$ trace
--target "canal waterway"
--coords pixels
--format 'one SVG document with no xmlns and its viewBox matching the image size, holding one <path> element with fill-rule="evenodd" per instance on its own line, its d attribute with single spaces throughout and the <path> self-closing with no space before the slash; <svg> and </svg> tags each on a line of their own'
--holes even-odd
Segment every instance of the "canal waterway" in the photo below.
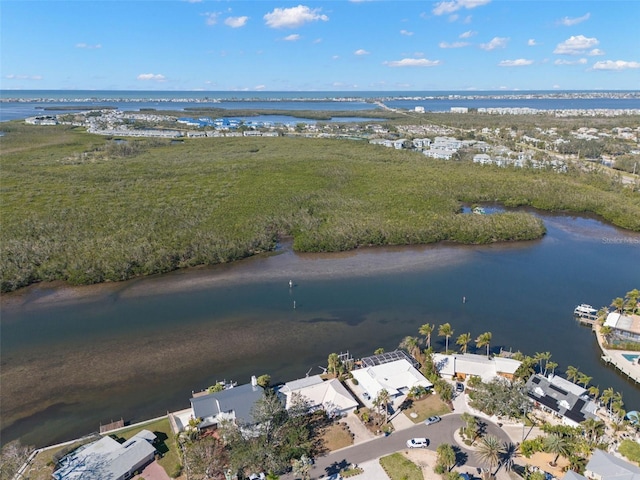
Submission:
<svg viewBox="0 0 640 480">
<path fill-rule="evenodd" d="M 131 423 L 187 407 L 191 393 L 219 381 L 249 382 L 251 375 L 270 374 L 274 383 L 321 372 L 329 353 L 349 351 L 355 358 L 368 355 L 380 347 L 392 351 L 406 335 L 415 336 L 423 323 L 451 323 L 455 337 L 469 331 L 473 338 L 486 331 L 493 332 L 492 350 L 519 350 L 527 354 L 549 351 L 561 374 L 570 364 L 593 377 L 592 384 L 622 392 L 627 410 L 640 409 L 640 388 L 600 361 L 600 352 L 591 330 L 578 324 L 571 315 L 576 304 L 608 305 L 612 299 L 640 286 L 640 234 L 626 232 L 590 218 L 544 214 L 548 234 L 539 241 L 483 246 L 438 245 L 415 247 L 363 249 L 337 254 L 294 254 L 285 241 L 278 252 L 227 265 L 186 270 L 160 276 L 119 283 L 77 288 L 51 285 L 37 285 L 2 297 L 1 350 L 1 442 L 19 438 L 25 443 L 41 446 L 70 439 L 97 430 L 100 425 L 122 417 Z M 436 349 L 444 349 L 444 339 L 433 336 Z"/>
</svg>

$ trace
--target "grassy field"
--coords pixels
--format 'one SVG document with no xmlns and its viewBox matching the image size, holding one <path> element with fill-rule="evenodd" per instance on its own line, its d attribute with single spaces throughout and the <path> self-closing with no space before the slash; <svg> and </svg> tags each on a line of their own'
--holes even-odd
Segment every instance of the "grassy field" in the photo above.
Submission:
<svg viewBox="0 0 640 480">
<path fill-rule="evenodd" d="M 171 431 L 168 419 L 165 418 L 160 420 L 118 431 L 111 435 L 119 441 L 123 442 L 142 430 L 146 429 L 154 433 L 157 437 L 156 447 L 161 456 L 158 462 L 170 476 L 175 471 L 175 467 L 181 463 L 180 458 L 173 441 L 173 435 Z M 82 444 L 75 445 L 45 450 L 36 455 L 30 466 L 26 471 L 24 480 L 49 480 L 53 472 L 54 465 L 53 460 L 54 455 L 63 450 L 71 451 Z"/>
<path fill-rule="evenodd" d="M 448 405 L 441 400 L 438 395 L 429 395 L 419 400 L 413 401 L 410 407 L 402 412 L 412 421 L 417 424 L 422 422 L 432 416 L 437 416 L 444 415 L 451 412 L 451 410 Z M 414 413 L 417 415 L 414 419 L 410 413 Z"/>
<path fill-rule="evenodd" d="M 423 480 L 424 477 L 420 468 L 415 464 L 403 456 L 399 452 L 391 455 L 383 457 L 379 460 L 381 465 L 391 480 Z"/>
<path fill-rule="evenodd" d="M 431 160 L 416 152 L 398 151 L 357 141 L 298 138 L 224 138 L 188 139 L 178 144 L 160 140 L 134 139 L 122 144 L 69 127 L 35 127 L 16 122 L 6 122 L 2 141 L 0 211 L 2 220 L 0 262 L 2 292 L 11 291 L 34 282 L 61 279 L 76 285 L 122 280 L 196 265 L 228 262 L 274 248 L 281 235 L 293 236 L 295 250 L 312 252 L 349 250 L 364 245 L 393 245 L 422 244 L 445 241 L 471 244 L 533 239 L 545 234 L 541 220 L 523 211 L 482 216 L 460 214 L 462 204 L 495 202 L 508 206 L 531 206 L 545 210 L 594 213 L 623 228 L 640 231 L 640 197 L 604 176 L 573 171 L 567 175 L 544 171 L 483 167 L 467 163 Z"/>
</svg>

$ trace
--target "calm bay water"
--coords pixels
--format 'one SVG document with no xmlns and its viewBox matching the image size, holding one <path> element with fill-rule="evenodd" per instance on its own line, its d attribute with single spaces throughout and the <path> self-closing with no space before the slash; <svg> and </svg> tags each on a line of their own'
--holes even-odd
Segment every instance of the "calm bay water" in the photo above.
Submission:
<svg viewBox="0 0 640 480">
<path fill-rule="evenodd" d="M 252 375 L 270 374 L 275 383 L 319 372 L 329 353 L 349 351 L 356 357 L 370 354 L 377 348 L 394 349 L 405 335 L 415 335 L 422 323 L 451 323 L 456 336 L 469 331 L 474 338 L 486 330 L 493 333 L 492 350 L 550 351 L 561 372 L 570 364 L 593 377 L 592 384 L 622 392 L 628 410 L 640 408 L 640 389 L 600 362 L 600 353 L 591 330 L 578 325 L 571 315 L 576 304 L 585 302 L 600 307 L 640 285 L 640 234 L 624 232 L 590 218 L 544 215 L 549 234 L 539 241 L 492 246 L 437 246 L 373 249 L 327 255 L 296 255 L 285 247 L 278 253 L 218 267 L 195 269 L 117 284 L 69 289 L 38 286 L 2 298 L 2 442 L 20 437 L 25 443 L 45 445 L 82 435 L 113 419 L 137 421 L 186 407 L 191 393 L 223 379 L 246 383 Z M 436 348 L 444 349 L 444 339 L 435 338 Z"/>
<path fill-rule="evenodd" d="M 432 92 L 416 91 L 346 91 L 306 92 L 158 91 L 17 90 L 0 90 L 0 121 L 21 119 L 36 115 L 65 113 L 74 110 L 55 110 L 56 107 L 68 108 L 73 106 L 98 108 L 103 107 L 117 108 L 122 111 L 137 111 L 147 109 L 181 111 L 188 108 L 221 108 L 231 111 L 241 109 L 280 110 L 351 111 L 380 109 L 373 101 L 380 100 L 389 107 L 413 110 L 417 106 L 423 106 L 427 111 L 440 112 L 450 111 L 451 107 L 527 107 L 541 110 L 572 109 L 640 109 L 640 95 L 634 91 L 605 92 L 521 91 L 516 92 L 494 91 L 436 91 Z M 185 114 L 198 115 L 192 111 Z"/>
</svg>

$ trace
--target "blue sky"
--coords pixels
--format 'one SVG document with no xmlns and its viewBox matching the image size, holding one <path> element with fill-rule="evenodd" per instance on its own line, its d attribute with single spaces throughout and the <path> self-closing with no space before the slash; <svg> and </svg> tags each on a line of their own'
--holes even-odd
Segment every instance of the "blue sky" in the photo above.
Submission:
<svg viewBox="0 0 640 480">
<path fill-rule="evenodd" d="M 1 0 L 0 89 L 183 90 L 240 91 L 360 91 L 505 90 L 640 89 L 640 1 L 474 0 L 417 1 L 335 0 L 320 1 L 124 0 L 43 0 Z"/>
</svg>

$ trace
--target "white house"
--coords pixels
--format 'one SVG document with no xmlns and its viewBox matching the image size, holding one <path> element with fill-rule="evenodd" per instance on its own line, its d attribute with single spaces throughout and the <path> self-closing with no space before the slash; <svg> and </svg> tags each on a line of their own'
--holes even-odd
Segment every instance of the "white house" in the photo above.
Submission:
<svg viewBox="0 0 640 480">
<path fill-rule="evenodd" d="M 488 381 L 496 377 L 502 377 L 513 379 L 515 373 L 522 362 L 512 359 L 499 356 L 488 358 L 484 355 L 471 354 L 468 353 L 464 354 L 454 354 L 450 355 L 438 354 L 433 355 L 434 364 L 442 377 L 451 377 L 456 376 L 464 378 L 468 376 L 478 376 L 484 381 Z"/>
<path fill-rule="evenodd" d="M 615 334 L 617 336 L 623 339 L 638 342 L 640 342 L 640 315 L 623 315 L 617 312 L 610 312 L 605 321 L 604 326 L 611 327 Z"/>
<path fill-rule="evenodd" d="M 410 362 L 404 359 L 394 361 L 373 366 L 369 366 L 351 371 L 353 378 L 357 380 L 358 384 L 372 399 L 376 398 L 379 392 L 384 389 L 388 392 L 391 398 L 399 396 L 403 394 L 407 394 L 412 387 L 419 387 L 430 388 L 434 385 L 424 377 Z"/>
<path fill-rule="evenodd" d="M 153 460 L 155 455 L 155 448 L 152 444 L 156 437 L 153 433 L 147 430 L 143 430 L 122 444 L 107 435 L 99 440 L 81 447 L 64 457 L 59 463 L 59 467 L 52 475 L 55 480 L 123 480 L 131 478 L 134 474 Z"/>
<path fill-rule="evenodd" d="M 279 394 L 285 396 L 285 406 L 289 410 L 294 394 L 299 394 L 310 402 L 312 410 L 319 409 L 323 409 L 329 415 L 334 415 L 339 416 L 347 414 L 358 407 L 358 403 L 344 386 L 338 379 L 333 379 L 324 381 L 319 374 L 301 379 L 285 383 L 278 391 Z"/>
</svg>

